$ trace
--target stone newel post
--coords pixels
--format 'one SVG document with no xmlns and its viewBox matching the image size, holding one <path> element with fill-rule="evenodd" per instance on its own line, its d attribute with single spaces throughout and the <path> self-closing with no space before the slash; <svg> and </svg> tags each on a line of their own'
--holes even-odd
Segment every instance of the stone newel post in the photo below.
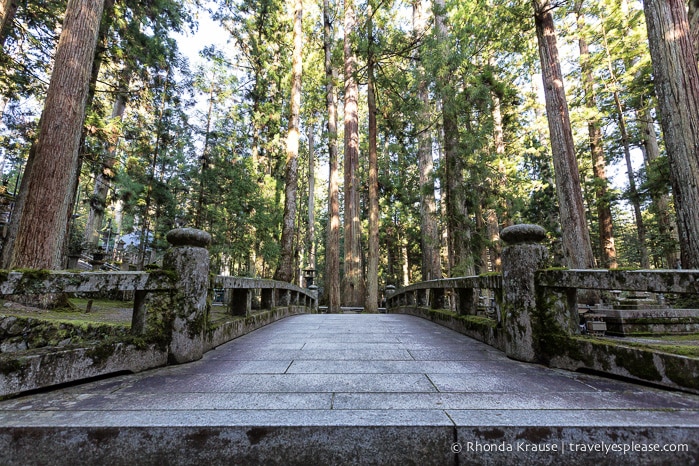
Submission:
<svg viewBox="0 0 699 466">
<path fill-rule="evenodd" d="M 532 325 L 537 314 L 535 278 L 535 272 L 544 266 L 548 256 L 547 248 L 540 243 L 545 237 L 545 230 L 538 225 L 520 224 L 505 228 L 501 233 L 501 239 L 507 244 L 502 253 L 503 281 L 503 323 L 506 337 L 505 350 L 508 357 L 521 361 L 532 362 L 537 361 L 537 337 L 538 329 Z"/>
<path fill-rule="evenodd" d="M 166 253 L 163 262 L 163 268 L 173 270 L 176 274 L 176 279 L 172 327 L 169 358 L 174 362 L 181 363 L 197 360 L 202 357 L 204 349 L 203 341 L 206 324 L 207 298 L 209 279 L 210 259 L 207 247 L 211 240 L 211 236 L 206 232 L 191 228 L 181 228 L 170 231 L 167 235 L 167 240 L 172 246 Z"/>
</svg>

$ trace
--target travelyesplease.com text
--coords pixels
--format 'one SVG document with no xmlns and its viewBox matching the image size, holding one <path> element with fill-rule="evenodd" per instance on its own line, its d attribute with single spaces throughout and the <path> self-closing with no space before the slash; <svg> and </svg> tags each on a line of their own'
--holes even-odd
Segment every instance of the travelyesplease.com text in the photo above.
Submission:
<svg viewBox="0 0 699 466">
<path fill-rule="evenodd" d="M 479 442 L 467 442 L 462 445 L 461 443 L 453 443 L 452 448 L 453 453 L 470 452 L 544 452 L 559 453 L 568 452 L 591 453 L 618 454 L 641 453 L 655 452 L 659 453 L 666 452 L 689 452 L 689 444 L 675 444 L 641 443 L 634 442 L 626 443 L 578 443 L 574 442 L 542 443 L 518 442 L 514 443 L 500 442 L 483 443 Z"/>
</svg>

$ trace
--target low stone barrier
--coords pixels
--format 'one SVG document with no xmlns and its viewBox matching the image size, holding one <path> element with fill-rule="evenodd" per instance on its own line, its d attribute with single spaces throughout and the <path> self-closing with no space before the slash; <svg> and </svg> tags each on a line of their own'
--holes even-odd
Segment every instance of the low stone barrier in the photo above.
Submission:
<svg viewBox="0 0 699 466">
<path fill-rule="evenodd" d="M 0 367 L 0 398 L 39 388 L 126 371 L 135 372 L 168 364 L 184 363 L 200 359 L 204 352 L 252 330 L 289 315 L 317 311 L 317 291 L 282 282 L 221 276 L 212 278 L 209 273 L 208 232 L 186 228 L 171 231 L 166 237 L 172 246 L 166 253 L 162 270 L 147 272 L 91 272 L 75 273 L 59 271 L 0 271 L 0 292 L 1 296 L 56 293 L 102 293 L 106 291 L 129 291 L 135 294 L 130 330 L 93 330 L 92 334 L 86 333 L 78 348 L 69 343 L 34 347 L 19 340 L 27 342 L 34 324 L 11 318 L 0 319 Z M 229 290 L 230 296 L 228 312 L 230 319 L 214 323 L 209 320 L 210 298 L 214 287 Z M 253 314 L 250 307 L 250 297 L 254 289 L 262 290 L 264 309 Z M 14 332 L 22 326 L 22 339 Z"/>
<path fill-rule="evenodd" d="M 387 307 L 389 312 L 400 312 L 418 315 L 447 326 L 502 350 L 512 359 L 572 370 L 585 370 L 619 376 L 699 393 L 699 359 L 627 345 L 621 340 L 602 340 L 580 336 L 579 293 L 587 298 L 608 290 L 678 294 L 683 296 L 699 294 L 698 270 L 629 271 L 613 270 L 545 270 L 548 252 L 541 242 L 545 237 L 545 230 L 535 225 L 516 225 L 503 230 L 500 237 L 507 243 L 502 254 L 502 274 L 428 281 L 411 285 L 397 291 L 387 290 Z M 493 315 L 477 315 L 479 290 L 488 290 L 493 301 Z M 450 297 L 451 305 L 447 304 L 446 296 Z"/>
</svg>

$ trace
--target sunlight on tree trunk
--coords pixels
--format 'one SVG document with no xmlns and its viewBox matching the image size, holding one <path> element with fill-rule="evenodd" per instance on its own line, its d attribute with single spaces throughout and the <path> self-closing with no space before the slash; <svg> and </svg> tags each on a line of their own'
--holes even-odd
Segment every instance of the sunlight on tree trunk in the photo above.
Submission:
<svg viewBox="0 0 699 466">
<path fill-rule="evenodd" d="M 335 90 L 335 75 L 332 64 L 332 51 L 333 33 L 330 21 L 330 14 L 329 0 L 324 0 L 324 49 L 326 92 L 326 104 L 328 115 L 327 125 L 328 137 L 329 176 L 328 187 L 328 221 L 326 245 L 326 262 L 325 283 L 328 305 L 328 312 L 335 313 L 340 312 L 340 220 L 339 197 L 339 178 L 337 140 L 337 98 Z"/>
<path fill-rule="evenodd" d="M 55 62 L 41 120 L 35 158 L 32 165 L 27 196 L 19 225 L 11 263 L 12 267 L 57 269 L 61 266 L 64 242 L 67 232 L 69 213 L 72 209 L 73 189 L 77 175 L 78 154 L 93 62 L 104 1 L 69 0 L 62 31 L 57 48 Z"/>
<path fill-rule="evenodd" d="M 568 108 L 566 100 L 555 32 L 553 15 L 551 11 L 552 6 L 548 0 L 533 0 L 536 28 L 544 87 L 544 92 L 556 180 L 556 188 L 558 197 L 564 253 L 568 268 L 585 269 L 594 267 L 594 261 L 585 214 L 580 181 Z"/>
</svg>

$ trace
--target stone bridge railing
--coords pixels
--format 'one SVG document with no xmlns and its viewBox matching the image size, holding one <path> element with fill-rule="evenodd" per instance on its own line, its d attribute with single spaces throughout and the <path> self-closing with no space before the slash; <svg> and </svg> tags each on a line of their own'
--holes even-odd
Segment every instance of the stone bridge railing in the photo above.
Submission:
<svg viewBox="0 0 699 466">
<path fill-rule="evenodd" d="M 134 292 L 133 314 L 129 333 L 80 348 L 62 347 L 37 348 L 31 351 L 0 352 L 0 397 L 38 388 L 121 371 L 138 371 L 171 363 L 181 363 L 200 359 L 205 351 L 286 315 L 317 311 L 317 289 L 304 289 L 289 283 L 266 280 L 225 276 L 209 276 L 210 259 L 207 247 L 210 241 L 208 233 L 192 229 L 178 229 L 170 232 L 167 237 L 172 246 L 166 253 L 161 270 L 146 272 L 86 272 L 78 273 L 40 270 L 0 271 L 0 296 L 104 293 L 118 291 Z M 224 290 L 230 319 L 212 324 L 209 315 L 214 288 Z M 256 293 L 261 293 L 264 312 L 251 313 L 251 297 Z M 0 328 L 0 338 L 6 329 Z"/>
<path fill-rule="evenodd" d="M 399 290 L 387 289 L 387 312 L 401 312 L 424 316 L 462 332 L 502 350 L 511 358 L 527 362 L 537 362 L 560 368 L 601 372 L 699 392 L 699 359 L 624 345 L 623 339 L 612 340 L 581 337 L 579 308 L 582 304 L 598 300 L 601 293 L 613 290 L 688 295 L 699 295 L 699 270 L 655 270 L 633 271 L 611 270 L 572 270 L 544 269 L 548 254 L 541 242 L 546 235 L 543 229 L 533 225 L 518 225 L 504 229 L 501 236 L 506 245 L 502 255 L 503 274 L 428 281 L 411 285 Z M 699 328 L 696 310 L 692 312 L 693 328 Z"/>
</svg>

